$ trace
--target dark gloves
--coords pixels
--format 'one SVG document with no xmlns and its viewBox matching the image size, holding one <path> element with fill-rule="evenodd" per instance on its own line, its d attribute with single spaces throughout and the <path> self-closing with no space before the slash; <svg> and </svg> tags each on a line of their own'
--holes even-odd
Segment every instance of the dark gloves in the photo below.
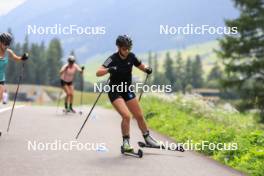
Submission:
<svg viewBox="0 0 264 176">
<path fill-rule="evenodd" d="M 151 74 L 152 72 L 152 68 L 148 67 L 147 68 L 146 66 L 145 71 L 147 74 Z"/>
<path fill-rule="evenodd" d="M 82 72 L 85 68 L 83 65 L 81 68 Z"/>
<path fill-rule="evenodd" d="M 29 54 L 28 53 L 24 53 L 21 58 L 24 62 L 25 61 L 28 59 Z"/>
<path fill-rule="evenodd" d="M 111 67 L 109 67 L 108 70 L 109 73 L 112 74 L 117 72 L 117 67 L 115 66 Z"/>
</svg>

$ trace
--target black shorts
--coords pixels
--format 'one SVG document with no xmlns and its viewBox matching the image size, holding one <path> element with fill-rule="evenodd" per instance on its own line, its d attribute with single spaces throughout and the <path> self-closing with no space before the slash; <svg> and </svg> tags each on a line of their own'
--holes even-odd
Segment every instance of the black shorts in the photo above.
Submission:
<svg viewBox="0 0 264 176">
<path fill-rule="evenodd" d="M 123 101 L 127 101 L 131 100 L 136 97 L 135 93 L 133 92 L 114 92 L 110 91 L 109 93 L 108 91 L 108 96 L 111 102 L 113 102 L 118 98 L 122 98 L 125 100 Z"/>
<path fill-rule="evenodd" d="M 63 80 L 61 80 L 61 86 L 65 86 L 66 85 L 71 86 L 72 84 L 72 82 L 67 82 Z"/>
<path fill-rule="evenodd" d="M 4 85 L 5 83 L 5 81 L 0 81 L 0 85 Z"/>
</svg>

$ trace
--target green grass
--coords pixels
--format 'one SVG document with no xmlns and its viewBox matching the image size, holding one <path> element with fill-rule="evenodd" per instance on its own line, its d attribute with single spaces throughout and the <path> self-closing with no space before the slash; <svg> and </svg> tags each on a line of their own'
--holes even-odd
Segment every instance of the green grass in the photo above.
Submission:
<svg viewBox="0 0 264 176">
<path fill-rule="evenodd" d="M 83 105 L 93 105 L 95 101 L 99 94 L 97 93 L 92 93 L 88 92 L 90 93 L 83 93 Z M 109 100 L 108 99 L 107 94 L 102 94 L 97 104 L 100 105 L 107 105 Z M 76 91 L 74 95 L 74 103 L 73 101 L 74 106 L 79 106 L 81 101 L 80 99 L 81 95 L 82 94 L 78 91 Z M 56 105 L 57 106 L 58 101 L 54 101 L 49 103 L 46 105 L 54 106 Z M 60 106 L 64 106 L 63 104 L 63 100 L 60 100 Z"/>
<path fill-rule="evenodd" d="M 62 89 L 60 88 L 48 86 L 42 86 L 43 88 L 48 94 L 50 96 L 53 98 L 53 101 L 47 103 L 43 103 L 46 105 L 51 106 L 57 106 L 59 94 L 61 93 Z M 87 92 L 83 92 L 83 105 L 90 105 L 94 104 L 95 101 L 99 94 L 100 93 Z M 81 102 L 81 91 L 79 91 L 75 90 L 74 93 L 74 103 L 73 101 L 74 106 L 79 106 Z M 107 106 L 108 102 L 109 102 L 107 94 L 103 93 L 100 98 L 98 102 L 98 105 L 103 105 Z M 60 101 L 60 106 L 63 106 L 63 97 Z M 38 103 L 34 103 L 31 105 L 43 105 L 39 103 Z"/>
<path fill-rule="evenodd" d="M 149 126 L 153 129 L 171 137 L 178 142 L 185 142 L 190 139 L 194 143 L 199 143 L 202 141 L 208 141 L 215 144 L 220 143 L 237 143 L 239 149 L 235 150 L 209 150 L 208 146 L 205 150 L 198 151 L 220 162 L 250 175 L 259 176 L 263 176 L 264 172 L 264 133 L 263 129 L 256 121 L 254 115 L 250 114 L 228 113 L 223 110 L 216 107 L 214 108 L 208 108 L 200 102 L 195 100 L 193 101 L 186 101 L 180 95 L 177 99 L 170 101 L 155 97 L 147 97 L 143 99 L 142 104 L 147 121 Z"/>
</svg>

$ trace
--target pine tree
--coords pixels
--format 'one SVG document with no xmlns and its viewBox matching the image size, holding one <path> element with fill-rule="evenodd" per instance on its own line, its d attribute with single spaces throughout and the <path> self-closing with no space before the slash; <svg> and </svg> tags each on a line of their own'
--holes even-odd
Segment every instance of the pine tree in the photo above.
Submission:
<svg viewBox="0 0 264 176">
<path fill-rule="evenodd" d="M 153 66 L 152 59 L 153 61 L 152 53 L 150 50 L 148 53 L 148 66 L 152 68 L 153 68 Z M 153 78 L 153 77 L 152 75 L 149 79 L 149 82 L 152 82 Z"/>
<path fill-rule="evenodd" d="M 23 62 L 24 66 L 23 73 L 23 83 L 29 84 L 33 84 L 36 78 L 35 76 L 34 69 L 34 60 L 30 59 L 29 59 L 25 62 Z M 31 56 L 31 52 L 29 47 L 30 43 L 29 45 L 29 39 L 27 34 L 24 41 L 24 42 L 22 46 L 22 53 L 29 53 Z"/>
<path fill-rule="evenodd" d="M 153 57 L 152 56 L 152 52 L 150 50 L 148 53 L 148 66 L 152 67 L 152 61 Z"/>
<path fill-rule="evenodd" d="M 46 49 L 45 44 L 44 42 L 41 42 L 41 45 L 39 47 L 39 58 L 40 62 L 39 64 L 38 75 L 41 75 L 38 77 L 42 80 L 40 80 L 40 84 L 45 85 L 49 84 L 48 83 L 48 75 L 47 70 L 46 72 L 48 66 L 47 63 Z"/>
<path fill-rule="evenodd" d="M 153 61 L 154 59 L 153 66 L 153 74 L 155 78 L 155 75 L 158 71 L 158 55 L 156 52 L 154 55 Z"/>
<path fill-rule="evenodd" d="M 260 115 L 263 122 L 264 122 L 264 74 L 263 70 L 264 66 L 264 15 L 264 4 L 263 0 L 234 0 L 235 6 L 239 9 L 240 13 L 239 17 L 233 20 L 227 20 L 226 25 L 231 28 L 236 26 L 237 28 L 238 35 L 227 35 L 219 41 L 220 43 L 221 50 L 218 51 L 219 56 L 223 59 L 225 66 L 226 79 L 225 79 L 223 84 L 226 88 L 235 87 L 243 100 L 248 103 L 260 109 L 261 111 Z"/>
<path fill-rule="evenodd" d="M 199 88 L 203 87 L 204 82 L 203 77 L 203 72 L 201 59 L 199 55 L 196 55 L 195 59 L 192 64 L 192 86 L 195 88 Z"/>
<path fill-rule="evenodd" d="M 158 82 L 155 80 L 157 80 L 157 76 L 159 71 L 158 70 L 158 55 L 156 52 L 153 59 L 153 73 L 151 74 L 153 74 L 152 78 L 153 76 L 152 82 L 154 85 L 154 82 Z"/>
<path fill-rule="evenodd" d="M 176 58 L 175 74 L 175 85 L 173 86 L 176 91 L 183 91 L 183 84 L 185 83 L 183 83 L 185 76 L 184 63 L 180 52 L 178 52 Z"/>
<path fill-rule="evenodd" d="M 48 75 L 46 71 L 47 69 L 47 65 L 45 55 L 45 47 L 43 41 L 39 47 L 39 45 L 35 43 L 31 44 L 31 51 L 30 60 L 32 60 L 33 64 L 30 68 L 35 75 L 35 79 L 33 83 L 39 85 L 45 85 L 47 82 L 47 75 Z"/>
<path fill-rule="evenodd" d="M 219 63 L 215 63 L 215 64 L 211 70 L 207 77 L 207 81 L 206 86 L 209 88 L 216 88 L 220 89 L 221 87 L 221 81 L 223 77 L 223 73 L 219 65 L 217 64 Z"/>
<path fill-rule="evenodd" d="M 58 86 L 59 86 L 59 79 L 60 81 L 59 75 L 59 71 L 62 65 L 62 53 L 63 53 L 60 41 L 59 40 L 59 39 L 54 38 L 56 39 L 51 40 L 51 41 L 49 44 L 47 52 L 47 65 L 48 77 L 48 81 L 49 85 Z"/>
<path fill-rule="evenodd" d="M 188 56 L 187 61 L 185 65 L 185 71 L 183 83 L 183 89 L 185 90 L 187 86 L 187 85 L 191 85 L 192 83 L 192 62 L 190 58 Z"/>
<path fill-rule="evenodd" d="M 220 80 L 222 78 L 223 74 L 221 69 L 219 65 L 217 64 L 219 63 L 215 63 L 214 67 L 212 68 L 207 78 L 207 81 L 216 80 Z"/>
<path fill-rule="evenodd" d="M 171 57 L 170 58 L 170 54 L 171 53 L 167 52 L 165 61 L 164 66 L 164 70 L 165 70 L 164 72 L 165 76 L 171 85 L 173 85 L 175 82 L 174 70 L 173 65 L 173 61 Z"/>
</svg>

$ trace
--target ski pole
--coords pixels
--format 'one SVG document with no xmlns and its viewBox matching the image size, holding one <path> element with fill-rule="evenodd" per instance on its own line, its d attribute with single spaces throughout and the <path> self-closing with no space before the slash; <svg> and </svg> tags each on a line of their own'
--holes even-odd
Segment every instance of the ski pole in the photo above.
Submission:
<svg viewBox="0 0 264 176">
<path fill-rule="evenodd" d="M 83 95 L 84 83 L 83 78 L 82 76 L 81 87 L 81 91 L 80 104 L 82 107 L 83 103 Z"/>
<path fill-rule="evenodd" d="M 147 74 L 144 82 L 144 86 L 146 84 L 149 74 Z M 143 88 L 142 90 L 139 97 L 139 102 L 141 98 L 143 93 Z"/>
<path fill-rule="evenodd" d="M 80 103 L 80 105 L 81 109 L 79 113 L 81 116 L 83 112 L 82 113 L 83 99 L 83 94 L 84 84 L 84 80 L 82 75 L 81 77 L 81 90 Z"/>
<path fill-rule="evenodd" d="M 83 103 L 83 95 L 84 83 L 84 79 L 83 74 L 82 72 L 81 79 L 81 91 L 80 104 L 82 107 Z M 82 67 L 82 71 L 84 71 L 84 67 Z"/>
<path fill-rule="evenodd" d="M 80 134 L 88 119 L 91 114 L 91 112 L 92 112 L 100 97 L 103 92 L 104 91 L 101 91 L 96 99 L 96 100 L 93 105 L 89 113 L 86 118 L 79 131 L 75 138 L 75 139 L 79 139 L 78 138 Z M 108 85 L 108 83 L 110 79 L 111 78 L 108 78 L 107 83 Z"/>
<path fill-rule="evenodd" d="M 14 99 L 12 108 L 10 116 L 8 125 L 7 132 L 9 132 L 11 121 L 13 116 L 14 108 L 16 103 L 17 95 L 19 90 L 20 84 L 22 80 L 24 70 L 25 62 L 23 62 L 22 65 L 21 73 L 20 74 L 17 87 Z"/>
<path fill-rule="evenodd" d="M 81 108 L 79 112 L 80 115 L 84 114 L 83 113 L 82 107 L 83 103 L 83 96 L 84 82 L 83 73 L 85 68 L 83 65 L 81 68 L 82 72 L 81 70 L 81 89 L 80 104 L 80 108 Z"/>
<path fill-rule="evenodd" d="M 60 103 L 60 98 L 63 92 L 63 91 L 62 87 L 61 90 L 57 99 L 57 103 L 56 114 L 57 114 Z"/>
</svg>

